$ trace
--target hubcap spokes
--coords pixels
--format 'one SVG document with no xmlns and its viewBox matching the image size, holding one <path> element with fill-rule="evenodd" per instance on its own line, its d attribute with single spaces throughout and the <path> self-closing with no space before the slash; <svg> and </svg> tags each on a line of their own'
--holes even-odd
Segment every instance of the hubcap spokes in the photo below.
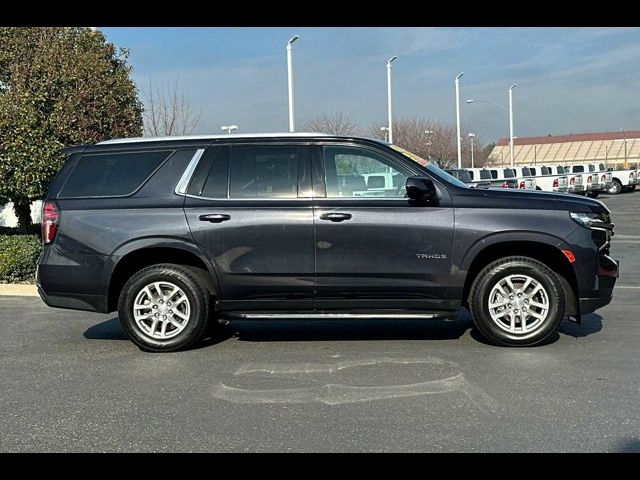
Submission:
<svg viewBox="0 0 640 480">
<path fill-rule="evenodd" d="M 488 303 L 489 313 L 494 323 L 504 330 L 515 335 L 527 335 L 540 328 L 548 316 L 550 303 L 547 292 L 540 282 L 529 276 L 521 274 L 505 276 L 495 284 L 490 293 Z"/>
<path fill-rule="evenodd" d="M 133 312 L 136 325 L 146 335 L 155 339 L 164 340 L 174 337 L 184 330 L 190 318 L 190 303 L 184 291 L 173 283 L 162 281 L 149 284 L 140 290 L 134 301 Z"/>
</svg>

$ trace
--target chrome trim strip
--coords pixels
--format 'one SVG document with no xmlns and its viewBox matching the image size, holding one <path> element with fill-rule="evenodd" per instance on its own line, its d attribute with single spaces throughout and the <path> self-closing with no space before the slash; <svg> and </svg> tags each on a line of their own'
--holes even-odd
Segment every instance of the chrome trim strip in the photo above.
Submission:
<svg viewBox="0 0 640 480">
<path fill-rule="evenodd" d="M 174 191 L 177 195 L 186 195 L 187 188 L 190 180 L 205 150 L 203 149 L 198 149 L 192 158 L 190 162 L 183 173 Z"/>
<path fill-rule="evenodd" d="M 227 314 L 228 317 L 246 319 L 315 319 L 321 320 L 324 319 L 428 319 L 454 317 L 458 314 L 455 312 L 443 312 L 441 313 L 342 313 L 237 313 Z"/>
</svg>

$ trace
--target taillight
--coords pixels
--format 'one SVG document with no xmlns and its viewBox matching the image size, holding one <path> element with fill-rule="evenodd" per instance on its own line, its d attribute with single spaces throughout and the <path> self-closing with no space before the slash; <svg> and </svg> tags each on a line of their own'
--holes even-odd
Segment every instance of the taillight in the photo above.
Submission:
<svg viewBox="0 0 640 480">
<path fill-rule="evenodd" d="M 521 181 L 519 187 L 521 189 L 525 189 L 525 182 L 523 181 Z"/>
<path fill-rule="evenodd" d="M 509 188 L 509 186 L 508 182 L 505 181 L 502 185 L 502 188 Z"/>
<path fill-rule="evenodd" d="M 570 182 L 571 185 L 575 185 L 575 183 L 576 177 L 571 177 Z"/>
<path fill-rule="evenodd" d="M 590 174 L 587 179 L 587 183 L 592 183 L 592 177 Z"/>
<path fill-rule="evenodd" d="M 58 210 L 53 202 L 48 201 L 44 203 L 42 211 L 41 236 L 43 244 L 48 244 L 54 240 L 57 230 L 58 219 L 59 217 Z"/>
<path fill-rule="evenodd" d="M 556 188 L 559 186 L 558 178 L 554 178 L 553 183 L 553 187 Z"/>
<path fill-rule="evenodd" d="M 606 182 L 606 175 L 603 175 L 601 178 L 602 181 L 605 182 Z"/>
</svg>

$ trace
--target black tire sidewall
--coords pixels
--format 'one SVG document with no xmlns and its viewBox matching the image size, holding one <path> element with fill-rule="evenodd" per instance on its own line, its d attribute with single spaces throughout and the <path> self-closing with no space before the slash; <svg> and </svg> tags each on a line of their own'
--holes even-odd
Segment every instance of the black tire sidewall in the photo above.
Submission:
<svg viewBox="0 0 640 480">
<path fill-rule="evenodd" d="M 206 326 L 207 321 L 208 303 L 207 298 L 197 280 L 182 269 L 165 265 L 147 267 L 136 274 L 125 284 L 120 295 L 118 312 L 121 325 L 131 340 L 142 349 L 148 351 L 175 351 L 188 347 L 199 340 Z M 168 281 L 176 285 L 183 290 L 190 303 L 191 315 L 188 323 L 184 330 L 174 337 L 167 340 L 159 340 L 149 337 L 140 330 L 135 321 L 132 310 L 136 296 L 143 287 L 156 281 Z"/>
<path fill-rule="evenodd" d="M 529 346 L 541 343 L 556 331 L 563 319 L 565 304 L 562 286 L 555 273 L 541 263 L 531 259 L 517 259 L 493 263 L 480 273 L 477 281 L 472 290 L 472 296 L 470 304 L 474 321 L 479 331 L 492 343 L 508 346 Z M 489 313 L 487 304 L 491 290 L 498 280 L 512 274 L 526 274 L 541 283 L 549 295 L 550 307 L 547 319 L 539 329 L 524 337 L 510 334 L 495 324 Z"/>
</svg>

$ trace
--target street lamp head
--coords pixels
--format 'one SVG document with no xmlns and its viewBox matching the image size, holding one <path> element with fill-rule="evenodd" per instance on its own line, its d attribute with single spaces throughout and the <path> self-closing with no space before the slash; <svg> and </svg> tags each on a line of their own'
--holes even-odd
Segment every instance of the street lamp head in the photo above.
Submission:
<svg viewBox="0 0 640 480">
<path fill-rule="evenodd" d="M 390 65 L 393 61 L 397 59 L 397 56 L 394 56 L 388 60 L 387 65 Z"/>
<path fill-rule="evenodd" d="M 474 133 L 470 133 L 469 132 L 468 137 L 472 138 L 476 137 L 476 134 Z"/>
<path fill-rule="evenodd" d="M 379 130 L 384 131 L 388 131 L 389 129 L 389 127 L 383 126 L 379 128 L 381 129 Z"/>
<path fill-rule="evenodd" d="M 297 35 L 293 36 L 288 42 L 288 45 L 290 45 L 292 44 L 300 38 L 299 35 Z"/>
<path fill-rule="evenodd" d="M 432 130 L 425 130 L 425 134 L 430 135 L 434 133 Z"/>
<path fill-rule="evenodd" d="M 460 74 L 456 76 L 456 80 L 460 79 L 464 74 L 462 71 Z"/>
<path fill-rule="evenodd" d="M 514 89 L 514 88 L 518 86 L 518 84 L 513 84 L 509 89 L 510 91 Z"/>
<path fill-rule="evenodd" d="M 473 103 L 474 101 L 474 99 L 467 99 L 466 102 L 468 104 Z"/>
</svg>

